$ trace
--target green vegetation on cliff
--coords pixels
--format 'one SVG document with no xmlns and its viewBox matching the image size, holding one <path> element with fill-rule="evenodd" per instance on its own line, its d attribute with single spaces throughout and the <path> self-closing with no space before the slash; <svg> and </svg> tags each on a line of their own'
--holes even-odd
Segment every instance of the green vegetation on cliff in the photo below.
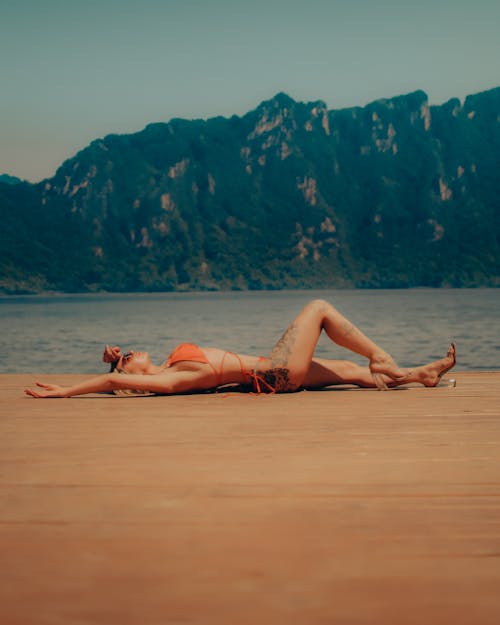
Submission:
<svg viewBox="0 0 500 625">
<path fill-rule="evenodd" d="M 437 106 L 429 106 L 426 95 L 421 91 L 387 100 L 376 101 L 363 108 L 328 111 L 323 102 L 298 103 L 282 93 L 242 117 L 187 121 L 179 119 L 149 125 L 139 133 L 98 139 L 61 166 L 53 178 L 36 185 L 0 183 L 0 288 L 3 292 L 72 291 L 108 291 L 322 287 L 498 286 L 500 282 L 500 179 L 498 175 L 500 147 L 500 88 Z"/>
</svg>

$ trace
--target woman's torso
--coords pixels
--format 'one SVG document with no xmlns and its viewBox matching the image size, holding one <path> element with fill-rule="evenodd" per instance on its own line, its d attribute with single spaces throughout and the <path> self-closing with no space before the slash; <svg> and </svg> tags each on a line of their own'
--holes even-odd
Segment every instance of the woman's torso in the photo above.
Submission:
<svg viewBox="0 0 500 625">
<path fill-rule="evenodd" d="M 243 354 L 239 354 L 213 347 L 199 347 L 200 351 L 206 358 L 207 362 L 201 362 L 197 360 L 191 360 L 189 353 L 193 354 L 192 358 L 197 358 L 196 351 L 185 350 L 186 356 L 186 360 L 176 360 L 170 364 L 168 358 L 166 364 L 169 368 L 179 371 L 199 371 L 204 376 L 210 371 L 213 377 L 214 382 L 213 386 L 217 386 L 229 384 L 249 384 L 251 381 L 251 374 L 255 369 L 260 368 L 266 359 Z M 182 344 L 181 346 L 177 346 L 169 358 L 176 354 L 175 358 L 181 357 L 183 352 L 182 347 L 188 344 Z"/>
</svg>

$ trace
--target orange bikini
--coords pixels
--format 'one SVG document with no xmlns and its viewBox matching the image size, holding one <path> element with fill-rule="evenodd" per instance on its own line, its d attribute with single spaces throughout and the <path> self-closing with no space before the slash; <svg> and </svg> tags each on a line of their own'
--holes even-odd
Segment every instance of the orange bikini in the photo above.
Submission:
<svg viewBox="0 0 500 625">
<path fill-rule="evenodd" d="M 219 387 L 222 383 L 223 377 L 223 367 L 226 356 L 233 352 L 225 352 L 222 358 L 219 370 L 208 360 L 205 354 L 199 346 L 191 343 L 182 343 L 176 347 L 167 359 L 167 365 L 170 366 L 181 361 L 187 361 L 198 362 L 210 365 L 214 373 L 215 379 L 215 386 Z M 234 354 L 237 357 L 240 364 L 242 374 L 245 374 L 242 362 L 238 355 Z"/>
<path fill-rule="evenodd" d="M 167 360 L 167 365 L 171 366 L 180 361 L 187 361 L 198 362 L 210 365 L 214 373 L 216 386 L 221 386 L 223 378 L 223 368 L 226 357 L 230 354 L 236 357 L 239 362 L 242 375 L 251 377 L 255 393 L 275 393 L 276 389 L 271 386 L 265 379 L 254 371 L 246 371 L 238 354 L 226 351 L 222 357 L 219 370 L 209 361 L 201 348 L 195 344 L 189 343 L 182 343 L 175 348 L 169 356 Z M 262 356 L 259 360 L 266 360 Z"/>
<path fill-rule="evenodd" d="M 190 361 L 211 364 L 204 353 L 197 345 L 189 343 L 182 343 L 175 348 L 168 357 L 167 361 L 168 367 L 180 361 Z"/>
</svg>

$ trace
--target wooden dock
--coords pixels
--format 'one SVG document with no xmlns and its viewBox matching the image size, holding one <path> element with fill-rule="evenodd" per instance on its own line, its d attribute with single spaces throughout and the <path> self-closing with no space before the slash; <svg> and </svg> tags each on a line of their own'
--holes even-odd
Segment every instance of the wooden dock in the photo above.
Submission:
<svg viewBox="0 0 500 625">
<path fill-rule="evenodd" d="M 62 400 L 34 400 L 21 394 L 33 376 L 0 375 L 0 619 L 3 625 L 392 625 L 497 625 L 500 621 L 500 373 L 456 373 L 457 388 L 415 388 L 383 392 L 355 389 L 336 389 L 279 396 L 217 395 L 135 398 L 92 396 Z M 42 376 L 43 381 L 69 382 L 83 376 Z"/>
</svg>

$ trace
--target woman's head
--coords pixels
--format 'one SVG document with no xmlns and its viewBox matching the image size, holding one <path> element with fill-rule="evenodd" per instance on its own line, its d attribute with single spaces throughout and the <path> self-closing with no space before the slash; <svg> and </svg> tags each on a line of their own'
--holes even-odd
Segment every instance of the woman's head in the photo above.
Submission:
<svg viewBox="0 0 500 625">
<path fill-rule="evenodd" d="M 111 371 L 120 374 L 127 374 L 144 375 L 151 372 L 151 361 L 147 352 L 137 352 L 131 349 L 130 351 L 120 356 L 119 359 L 111 363 Z M 130 396 L 143 396 L 154 395 L 154 393 L 146 390 L 126 389 L 114 389 L 113 392 L 115 395 Z"/>
<path fill-rule="evenodd" d="M 142 352 L 131 350 L 130 351 L 120 356 L 117 362 L 113 363 L 115 365 L 114 369 L 119 372 L 131 374 L 146 374 L 151 373 L 152 365 L 148 352 Z"/>
</svg>

